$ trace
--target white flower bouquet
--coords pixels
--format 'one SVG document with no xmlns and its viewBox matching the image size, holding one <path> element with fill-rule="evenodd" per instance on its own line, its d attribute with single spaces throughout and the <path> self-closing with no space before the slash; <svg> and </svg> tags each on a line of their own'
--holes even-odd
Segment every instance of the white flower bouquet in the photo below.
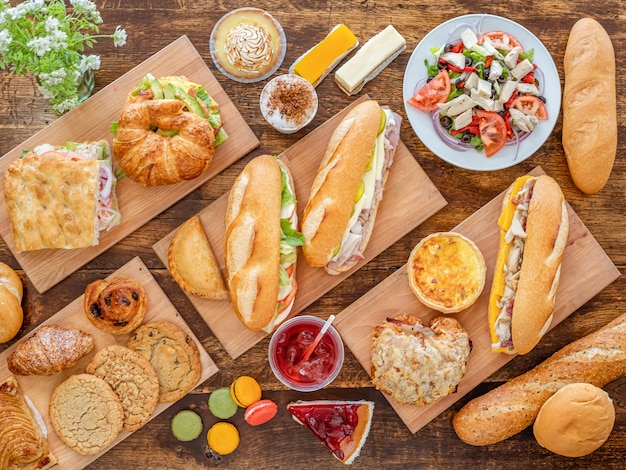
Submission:
<svg viewBox="0 0 626 470">
<path fill-rule="evenodd" d="M 124 46 L 127 36 L 125 30 L 118 25 L 113 34 L 107 35 L 98 34 L 102 19 L 94 2 L 87 0 L 70 0 L 71 8 L 66 7 L 64 0 L 28 0 L 14 7 L 6 0 L 0 0 L 0 68 L 16 75 L 31 74 L 37 78 L 38 87 L 44 97 L 51 102 L 50 111 L 60 114 L 72 109 L 88 96 L 79 94 L 80 83 L 84 75 L 100 68 L 100 57 L 96 55 L 83 55 L 84 47 L 92 47 L 98 38 L 112 38 L 116 47 Z"/>
</svg>

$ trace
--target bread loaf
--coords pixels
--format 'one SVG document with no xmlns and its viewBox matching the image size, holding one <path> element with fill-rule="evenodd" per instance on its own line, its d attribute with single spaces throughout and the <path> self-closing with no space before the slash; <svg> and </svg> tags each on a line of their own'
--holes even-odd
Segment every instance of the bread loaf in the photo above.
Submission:
<svg viewBox="0 0 626 470">
<path fill-rule="evenodd" d="M 585 193 L 594 194 L 602 189 L 610 176 L 617 149 L 616 71 L 614 50 L 609 35 L 595 19 L 583 18 L 573 25 L 570 33 L 564 57 L 564 70 L 565 74 L 563 100 L 563 120 L 562 141 L 572 179 L 578 188 Z"/>
<path fill-rule="evenodd" d="M 9 266 L 4 263 L 0 262 L 0 344 L 8 342 L 16 336 L 22 326 L 23 320 L 23 312 L 21 304 L 23 293 L 23 288 L 21 280 L 15 271 Z"/>
<path fill-rule="evenodd" d="M 453 418 L 453 426 L 460 439 L 466 443 L 477 446 L 493 444 L 506 439 L 532 425 L 542 405 L 564 385 L 579 382 L 584 382 L 601 387 L 626 373 L 626 314 L 622 314 L 603 328 L 569 344 L 531 370 L 492 390 L 486 394 L 471 401 L 462 408 Z"/>
</svg>

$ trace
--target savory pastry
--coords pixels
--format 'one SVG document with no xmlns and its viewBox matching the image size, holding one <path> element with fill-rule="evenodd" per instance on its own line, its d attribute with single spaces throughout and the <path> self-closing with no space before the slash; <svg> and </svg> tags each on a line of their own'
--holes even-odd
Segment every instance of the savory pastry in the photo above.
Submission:
<svg viewBox="0 0 626 470">
<path fill-rule="evenodd" d="M 324 268 L 329 274 L 338 274 L 348 270 L 365 257 L 363 253 L 367 246 L 372 233 L 379 204 L 399 140 L 401 117 L 370 99 L 355 106 L 339 124 L 333 133 L 314 179 L 302 221 L 302 231 L 304 238 L 303 253 L 309 265 Z"/>
<path fill-rule="evenodd" d="M 112 171 L 111 157 L 108 141 L 102 140 L 95 142 L 78 143 L 71 142 L 62 147 L 55 147 L 46 144 L 38 146 L 31 152 L 13 161 L 5 173 L 4 192 L 15 249 L 19 252 L 50 248 L 74 249 L 98 245 L 100 233 L 110 229 L 121 221 L 115 190 L 116 179 Z"/>
<path fill-rule="evenodd" d="M 574 24 L 570 32 L 563 60 L 564 72 L 562 142 L 570 173 L 575 184 L 584 193 L 595 194 L 603 188 L 609 179 L 617 152 L 618 132 L 615 52 L 609 35 L 599 22 L 591 18 L 582 18 Z"/>
<path fill-rule="evenodd" d="M 149 421 L 157 405 L 159 396 L 159 383 L 157 373 L 148 360 L 138 353 L 121 345 L 114 344 L 98 351 L 92 360 L 86 367 L 85 372 L 104 379 L 111 387 L 118 397 L 122 405 L 124 416 L 124 423 L 123 428 L 130 433 L 140 428 Z"/>
<path fill-rule="evenodd" d="M 420 301 L 430 308 L 447 314 L 459 312 L 473 305 L 483 291 L 486 274 L 486 266 L 482 254 L 476 245 L 469 239 L 458 233 L 452 232 L 440 232 L 431 234 L 420 241 L 411 252 L 407 265 L 407 271 L 410 287 Z"/>
<path fill-rule="evenodd" d="M 371 352 L 371 374 L 373 384 L 380 390 L 402 404 L 421 406 L 433 403 L 453 393 L 464 375 L 471 348 L 471 344 L 468 334 L 456 319 L 449 317 L 436 317 L 426 327 L 417 316 L 409 314 L 401 314 L 375 327 L 373 336 Z"/>
<path fill-rule="evenodd" d="M 52 375 L 75 365 L 80 359 L 93 350 L 94 344 L 92 335 L 77 329 L 69 329 L 54 325 L 44 325 L 37 329 L 34 334 L 24 341 L 20 343 L 7 359 L 8 368 L 13 373 L 19 375 L 34 375 L 45 376 Z"/>
<path fill-rule="evenodd" d="M 213 251 L 206 236 L 199 216 L 194 216 L 179 227 L 170 244 L 168 252 L 168 266 L 173 277 L 180 287 L 191 294 L 210 299 L 228 299 L 228 293 L 221 272 Z"/>
<path fill-rule="evenodd" d="M 300 400 L 288 404 L 287 409 L 294 419 L 305 427 L 326 446 L 333 456 L 345 464 L 352 464 L 359 454 L 366 441 L 370 430 L 375 402 L 361 400 L 357 401 L 322 400 L 304 401 Z"/>
<path fill-rule="evenodd" d="M 281 161 L 270 155 L 262 155 L 250 161 L 234 182 L 229 195 L 225 221 L 226 227 L 224 252 L 228 286 L 234 311 L 247 328 L 269 332 L 287 318 L 293 306 L 297 290 L 296 276 L 297 246 L 302 245 L 302 236 L 298 230 L 298 220 L 294 185 L 287 166 Z"/>
<path fill-rule="evenodd" d="M 86 288 L 83 300 L 85 314 L 93 325 L 105 332 L 119 335 L 129 333 L 142 323 L 147 311 L 147 297 L 143 286 L 133 280 L 125 278 L 115 278 L 109 281 L 103 280 L 97 280 L 89 284 Z"/>
<path fill-rule="evenodd" d="M 569 383 L 584 382 L 601 387 L 626 374 L 626 314 L 623 314 L 599 330 L 569 344 L 534 368 L 466 404 L 453 418 L 453 426 L 459 438 L 466 443 L 477 446 L 489 445 L 505 440 L 532 425 L 543 404 L 561 388 Z"/>
<path fill-rule="evenodd" d="M 566 203 L 558 183 L 545 174 L 537 177 L 526 175 L 516 179 L 505 193 L 498 222 L 500 230 L 499 243 L 488 307 L 488 316 L 493 352 L 526 354 L 533 349 L 547 331 L 552 321 L 556 293 L 560 278 L 561 263 L 568 236 L 569 222 Z"/>
<path fill-rule="evenodd" d="M 76 452 L 82 455 L 91 455 L 99 453 L 113 443 L 123 428 L 124 418 L 123 409 L 118 397 L 108 384 L 102 379 L 90 374 L 71 375 L 57 386 L 52 393 L 49 404 L 49 419 L 56 434 L 63 443 Z"/>
<path fill-rule="evenodd" d="M 388 25 L 387 27 L 372 37 L 356 52 L 354 56 L 339 68 L 335 74 L 335 81 L 339 88 L 345 92 L 348 96 L 358 93 L 362 89 L 365 84 L 373 79 L 403 51 L 406 49 L 406 41 L 392 25 Z"/>
<path fill-rule="evenodd" d="M 560 389 L 550 398 L 541 407 L 533 426 L 534 435 L 540 445 L 557 454 L 568 457 L 581 457 L 589 454 L 601 447 L 611 434 L 615 421 L 615 407 L 607 392 L 591 384 L 585 383 L 571 383 Z"/>
<path fill-rule="evenodd" d="M 173 402 L 183 397 L 197 385 L 201 377 L 202 367 L 199 350 L 193 338 L 179 327 L 169 322 L 161 321 L 142 325 L 133 332 L 128 339 L 127 346 L 147 359 L 154 368 L 158 376 L 159 382 L 159 403 Z"/>
<path fill-rule="evenodd" d="M 17 382 L 14 377 L 10 377 L 0 384 L 0 415 L 3 423 L 0 429 L 0 468 L 11 470 L 43 470 L 54 466 L 57 462 L 43 433 Z"/>
<path fill-rule="evenodd" d="M 23 323 L 23 310 L 21 304 L 23 293 L 23 286 L 21 280 L 15 271 L 11 267 L 4 263 L 0 262 L 0 344 L 8 342 L 16 336 L 20 329 Z"/>
<path fill-rule="evenodd" d="M 305 79 L 315 87 L 354 49 L 359 45 L 358 39 L 348 27 L 344 24 L 339 24 L 332 28 L 324 39 L 306 52 L 295 61 L 289 70 L 290 73 L 298 75 Z"/>
<path fill-rule="evenodd" d="M 147 186 L 171 184 L 196 178 L 210 165 L 215 152 L 215 147 L 226 140 L 227 136 L 222 126 L 221 118 L 217 103 L 210 97 L 202 85 L 197 84 L 184 77 L 166 77 L 157 79 L 148 73 L 129 95 L 122 109 L 119 121 L 113 125 L 112 129 L 116 135 L 113 141 L 113 151 L 118 162 L 127 177 L 140 184 Z"/>
</svg>

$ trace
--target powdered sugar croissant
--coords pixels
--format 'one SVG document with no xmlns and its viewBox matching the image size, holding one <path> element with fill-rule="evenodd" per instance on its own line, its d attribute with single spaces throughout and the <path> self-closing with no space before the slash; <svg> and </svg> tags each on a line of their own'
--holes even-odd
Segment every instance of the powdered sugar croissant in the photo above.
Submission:
<svg viewBox="0 0 626 470">
<path fill-rule="evenodd" d="M 39 375 L 46 376 L 55 374 L 76 364 L 82 357 L 91 352 L 94 346 L 93 337 L 89 334 L 77 329 L 68 329 L 55 325 L 43 325 L 32 336 L 20 344 L 16 349 L 7 359 L 8 368 L 13 373 L 19 375 Z"/>
</svg>

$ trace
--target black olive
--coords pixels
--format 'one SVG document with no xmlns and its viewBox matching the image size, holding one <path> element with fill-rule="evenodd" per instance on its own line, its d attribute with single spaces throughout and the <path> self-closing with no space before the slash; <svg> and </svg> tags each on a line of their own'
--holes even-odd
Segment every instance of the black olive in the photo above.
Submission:
<svg viewBox="0 0 626 470">
<path fill-rule="evenodd" d="M 488 79 L 490 73 L 490 69 L 489 68 L 485 68 L 483 73 L 484 75 L 484 79 Z"/>
<path fill-rule="evenodd" d="M 452 126 L 452 119 L 448 116 L 443 115 L 441 116 L 440 117 L 440 123 L 444 129 L 449 130 Z"/>
<path fill-rule="evenodd" d="M 462 142 L 467 144 L 471 142 L 472 136 L 469 132 L 466 132 L 462 135 L 461 140 Z"/>
<path fill-rule="evenodd" d="M 471 57 L 466 56 L 465 59 L 465 66 L 469 67 L 470 66 L 471 66 L 473 62 Z"/>
<path fill-rule="evenodd" d="M 505 83 L 507 80 L 505 76 L 502 75 L 498 77 L 497 81 L 500 83 Z"/>
<path fill-rule="evenodd" d="M 544 96 L 540 95 L 539 94 L 538 98 L 545 103 L 546 103 L 546 98 Z"/>
<path fill-rule="evenodd" d="M 438 69 L 441 69 L 446 68 L 446 64 L 439 61 L 437 61 L 437 65 Z"/>
<path fill-rule="evenodd" d="M 496 91 L 495 88 L 492 87 L 491 92 L 491 98 L 494 99 L 496 95 Z"/>
<path fill-rule="evenodd" d="M 454 46 L 454 44 L 450 43 L 449 43 L 444 46 L 444 52 L 450 52 Z"/>
</svg>

